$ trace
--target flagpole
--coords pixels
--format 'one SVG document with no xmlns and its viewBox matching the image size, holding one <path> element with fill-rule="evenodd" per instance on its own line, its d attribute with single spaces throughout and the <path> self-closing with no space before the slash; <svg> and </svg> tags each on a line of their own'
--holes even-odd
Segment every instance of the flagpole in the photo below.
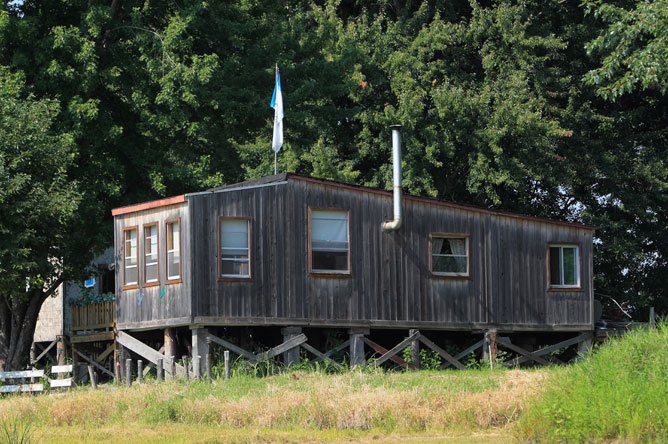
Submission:
<svg viewBox="0 0 668 444">
<path fill-rule="evenodd" d="M 277 173 L 277 151 L 274 150 L 274 175 L 278 174 Z M 275 67 L 275 83 L 278 77 L 278 67 L 276 62 Z"/>
</svg>

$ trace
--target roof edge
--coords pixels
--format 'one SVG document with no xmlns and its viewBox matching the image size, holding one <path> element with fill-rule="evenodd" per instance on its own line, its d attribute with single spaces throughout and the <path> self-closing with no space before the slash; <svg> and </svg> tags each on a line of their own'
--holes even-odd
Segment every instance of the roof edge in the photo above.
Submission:
<svg viewBox="0 0 668 444">
<path fill-rule="evenodd" d="M 488 209 L 471 205 L 450 202 L 435 198 L 418 196 L 404 193 L 403 198 L 408 200 L 436 205 L 456 209 L 471 211 L 480 213 L 520 219 L 543 223 L 573 227 L 573 228 L 584 229 L 595 231 L 598 227 L 579 223 L 557 220 L 541 217 L 520 214 L 497 210 Z M 323 185 L 363 192 L 367 192 L 384 195 L 390 197 L 394 196 L 392 191 L 369 187 L 349 184 L 346 183 L 300 175 L 293 173 L 288 173 L 287 178 L 309 182 L 319 183 Z"/>
<path fill-rule="evenodd" d="M 185 194 L 175 196 L 146 202 L 112 209 L 112 216 L 122 215 L 152 209 L 184 203 L 186 201 Z"/>
</svg>

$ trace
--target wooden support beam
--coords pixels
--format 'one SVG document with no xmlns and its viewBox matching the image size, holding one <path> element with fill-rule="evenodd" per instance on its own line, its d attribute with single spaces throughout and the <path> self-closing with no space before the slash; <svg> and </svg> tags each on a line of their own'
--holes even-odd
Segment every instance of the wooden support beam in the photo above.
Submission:
<svg viewBox="0 0 668 444">
<path fill-rule="evenodd" d="M 421 335 L 419 339 L 423 344 L 437 353 L 450 364 L 459 369 L 466 369 L 466 367 L 457 360 L 443 349 L 439 347 L 434 343 L 423 335 Z"/>
<path fill-rule="evenodd" d="M 331 364 L 337 368 L 337 369 L 341 369 L 341 365 L 337 363 L 323 353 L 322 353 L 313 347 L 306 343 L 301 344 L 302 349 L 303 348 L 307 351 L 311 353 L 322 360 L 327 362 Z"/>
<path fill-rule="evenodd" d="M 497 337 L 497 345 L 515 352 L 540 364 L 545 365 L 550 365 L 550 362 L 526 350 L 511 343 L 509 339 L 502 337 Z"/>
<path fill-rule="evenodd" d="M 95 361 L 93 359 L 89 358 L 79 351 L 75 349 L 74 351 L 76 355 L 77 355 L 93 366 L 97 368 L 101 371 L 107 374 L 113 378 L 114 374 L 101 365 Z"/>
<path fill-rule="evenodd" d="M 253 362 L 257 359 L 254 354 L 245 350 L 244 349 L 233 344 L 229 342 L 215 336 L 208 332 L 207 335 L 207 339 L 209 342 L 213 342 L 237 354 L 238 355 L 242 356 L 252 362 Z"/>
<path fill-rule="evenodd" d="M 121 344 L 124 347 L 132 351 L 145 358 L 149 361 L 157 365 L 158 359 L 163 359 L 170 369 L 171 357 L 167 357 L 123 331 L 119 331 L 117 334 L 117 342 Z M 184 376 L 186 371 L 183 366 L 176 364 L 176 373 Z"/>
<path fill-rule="evenodd" d="M 390 350 L 383 354 L 375 363 L 379 366 L 386 361 L 390 359 L 400 352 L 412 343 L 420 338 L 421 334 L 417 331 L 411 335 Z M 405 364 L 409 367 L 416 368 L 415 364 Z"/>
<path fill-rule="evenodd" d="M 458 361 L 467 356 L 472 352 L 483 346 L 484 342 L 484 340 L 480 340 L 474 344 L 464 350 L 455 356 L 454 359 Z"/>
<path fill-rule="evenodd" d="M 590 339 L 594 336 L 592 332 L 585 332 L 573 338 L 571 338 L 533 352 L 534 356 L 543 356 L 548 355 L 554 351 L 577 344 Z M 512 366 L 521 364 L 530 360 L 530 358 L 522 356 L 521 357 L 507 361 L 502 364 L 505 366 Z M 559 363 L 564 364 L 563 361 L 553 358 Z"/>
<path fill-rule="evenodd" d="M 148 365 L 144 368 L 143 373 L 144 378 L 156 364 L 153 364 L 153 363 L 149 361 Z M 160 353 L 164 355 L 165 346 L 164 345 L 157 351 Z"/>
<path fill-rule="evenodd" d="M 58 340 L 57 339 L 53 341 L 45 348 L 47 349 L 43 349 L 42 353 L 39 355 L 33 360 L 31 360 L 31 364 L 35 364 L 37 362 L 43 357 L 57 344 Z"/>
<path fill-rule="evenodd" d="M 302 333 L 297 336 L 295 336 L 279 345 L 265 352 L 254 356 L 256 361 L 268 360 L 273 358 L 280 354 L 290 350 L 303 344 L 308 340 L 305 334 Z"/>
<path fill-rule="evenodd" d="M 370 346 L 374 350 L 382 355 L 388 353 L 388 350 L 381 346 L 377 344 L 368 338 L 364 337 L 363 339 L 366 344 Z M 410 365 L 402 359 L 396 356 L 393 356 L 389 359 L 401 366 L 407 367 Z"/>
<path fill-rule="evenodd" d="M 70 341 L 72 344 L 76 343 L 93 342 L 97 342 L 110 340 L 114 340 L 114 331 L 104 332 L 89 334 L 77 335 L 73 335 L 70 337 Z"/>
<path fill-rule="evenodd" d="M 104 360 L 112 353 L 113 353 L 115 348 L 115 344 L 112 343 L 106 350 L 96 358 L 96 361 L 101 364 L 103 364 Z"/>
<path fill-rule="evenodd" d="M 321 360 L 328 359 L 335 353 L 336 353 L 344 349 L 350 345 L 350 339 L 348 339 L 341 344 L 334 348 L 322 354 L 322 357 L 318 356 L 314 359 L 309 362 L 309 363 L 313 363 Z"/>
</svg>

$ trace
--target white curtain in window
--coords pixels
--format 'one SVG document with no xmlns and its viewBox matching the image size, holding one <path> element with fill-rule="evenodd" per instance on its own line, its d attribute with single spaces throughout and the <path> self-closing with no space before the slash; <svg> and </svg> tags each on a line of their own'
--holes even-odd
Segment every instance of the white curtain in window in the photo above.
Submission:
<svg viewBox="0 0 668 444">
<path fill-rule="evenodd" d="M 448 239 L 451 250 L 454 255 L 466 256 L 466 238 L 451 238 Z"/>
<path fill-rule="evenodd" d="M 224 220 L 221 224 L 221 246 L 225 249 L 232 249 L 247 250 L 248 246 L 248 220 L 240 220 L 230 219 L 228 220 Z M 248 254 L 244 250 L 243 255 Z"/>
<path fill-rule="evenodd" d="M 317 250 L 327 250 L 332 251 L 347 250 L 348 238 L 348 214 L 346 211 L 324 210 L 312 210 L 311 231 L 312 249 Z"/>
</svg>

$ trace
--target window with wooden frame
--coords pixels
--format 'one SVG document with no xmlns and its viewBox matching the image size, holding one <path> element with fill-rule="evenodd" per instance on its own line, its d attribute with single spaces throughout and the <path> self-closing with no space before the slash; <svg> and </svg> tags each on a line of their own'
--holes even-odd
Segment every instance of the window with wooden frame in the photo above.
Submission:
<svg viewBox="0 0 668 444">
<path fill-rule="evenodd" d="M 159 285 L 159 267 L 158 234 L 158 223 L 151 223 L 143 226 L 143 231 L 144 235 L 143 240 L 144 257 L 143 280 L 145 286 Z"/>
<path fill-rule="evenodd" d="M 326 208 L 327 209 L 309 208 L 308 229 L 308 248 L 309 272 L 313 274 L 344 275 L 350 275 L 350 261 L 349 210 Z"/>
<path fill-rule="evenodd" d="M 123 280 L 125 289 L 134 288 L 138 286 L 139 279 L 138 264 L 138 249 L 137 226 L 123 229 L 123 259 L 124 257 Z"/>
<path fill-rule="evenodd" d="M 166 276 L 166 284 L 181 282 L 180 241 L 180 218 L 167 220 L 165 223 L 165 232 Z"/>
<path fill-rule="evenodd" d="M 549 288 L 556 289 L 580 289 L 580 261 L 579 246 L 572 244 L 549 244 L 548 261 Z"/>
<path fill-rule="evenodd" d="M 465 234 L 430 233 L 430 270 L 433 276 L 444 277 L 466 278 L 469 277 L 469 236 Z"/>
<path fill-rule="evenodd" d="M 219 279 L 251 279 L 251 222 L 250 218 L 229 217 L 219 217 Z"/>
</svg>

